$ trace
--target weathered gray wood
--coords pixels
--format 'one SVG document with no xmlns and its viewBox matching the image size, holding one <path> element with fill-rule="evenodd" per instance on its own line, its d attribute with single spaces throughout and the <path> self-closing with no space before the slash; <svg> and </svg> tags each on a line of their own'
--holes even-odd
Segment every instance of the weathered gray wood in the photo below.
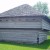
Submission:
<svg viewBox="0 0 50 50">
<path fill-rule="evenodd" d="M 49 23 L 43 19 L 42 20 L 42 29 L 50 30 L 50 23 Z"/>
<path fill-rule="evenodd" d="M 37 43 L 37 38 L 39 34 L 39 43 L 44 42 L 42 41 L 46 40 L 46 35 L 44 31 L 38 30 L 0 30 L 0 33 L 2 40 L 9 41 L 15 41 L 22 42 L 26 42 L 27 43 L 28 42 L 33 43 Z M 1 39 L 0 38 L 0 40 L 1 40 Z"/>
<path fill-rule="evenodd" d="M 41 43 L 45 41 L 46 39 L 47 41 L 47 31 L 40 31 L 38 37 L 39 35 L 39 43 Z"/>
<path fill-rule="evenodd" d="M 49 23 L 50 19 L 45 16 L 45 15 L 40 12 L 33 10 L 33 8 L 31 6 L 27 5 L 22 5 L 18 7 L 5 12 L 1 14 L 0 15 L 0 42 L 1 40 L 8 41 L 17 41 L 19 44 L 19 42 L 22 43 L 22 42 L 29 43 L 40 43 L 44 42 L 47 38 L 47 31 L 49 31 L 50 29 L 50 21 Z"/>
<path fill-rule="evenodd" d="M 0 24 L 0 28 L 41 28 L 41 22 L 3 22 L 1 23 Z"/>
<path fill-rule="evenodd" d="M 19 41 L 26 42 L 30 42 L 37 43 L 37 36 L 38 32 L 37 34 L 38 30 L 10 30 L 12 31 L 8 30 L 10 31 L 6 30 L 0 30 L 0 32 L 2 40 L 8 41 L 6 40 L 13 41 Z"/>
</svg>

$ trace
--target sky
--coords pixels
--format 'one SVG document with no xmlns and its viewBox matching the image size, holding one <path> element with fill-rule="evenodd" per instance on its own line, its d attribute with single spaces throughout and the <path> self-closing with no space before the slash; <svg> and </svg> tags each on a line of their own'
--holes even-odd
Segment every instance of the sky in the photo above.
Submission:
<svg viewBox="0 0 50 50">
<path fill-rule="evenodd" d="M 13 8 L 23 4 L 28 4 L 32 6 L 33 6 L 38 2 L 40 2 L 38 1 L 44 2 L 48 4 L 49 12 L 50 10 L 50 0 L 0 0 L 0 13 L 4 13 L 3 12 Z"/>
</svg>

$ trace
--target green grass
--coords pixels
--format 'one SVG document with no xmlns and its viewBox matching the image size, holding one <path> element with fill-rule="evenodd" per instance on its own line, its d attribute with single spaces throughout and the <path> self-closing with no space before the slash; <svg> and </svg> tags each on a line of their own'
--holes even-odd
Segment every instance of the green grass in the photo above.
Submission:
<svg viewBox="0 0 50 50">
<path fill-rule="evenodd" d="M 19 44 L 12 42 L 0 42 L 0 50 L 50 50 L 50 36 L 48 36 L 48 40 L 41 44 Z"/>
</svg>

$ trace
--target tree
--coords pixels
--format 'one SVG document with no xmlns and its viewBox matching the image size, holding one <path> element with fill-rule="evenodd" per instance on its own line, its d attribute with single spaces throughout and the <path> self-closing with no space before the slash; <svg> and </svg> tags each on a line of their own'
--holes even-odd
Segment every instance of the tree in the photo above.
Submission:
<svg viewBox="0 0 50 50">
<path fill-rule="evenodd" d="M 38 2 L 38 3 L 33 6 L 34 9 L 40 11 L 41 13 L 48 14 L 49 12 L 47 3 Z"/>
</svg>

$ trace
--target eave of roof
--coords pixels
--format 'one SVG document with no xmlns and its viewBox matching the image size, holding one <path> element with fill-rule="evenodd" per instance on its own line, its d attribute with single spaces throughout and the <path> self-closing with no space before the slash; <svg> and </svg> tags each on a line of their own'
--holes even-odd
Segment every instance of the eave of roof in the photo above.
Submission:
<svg viewBox="0 0 50 50">
<path fill-rule="evenodd" d="M 18 17 L 18 18 L 21 18 L 22 17 L 22 18 L 25 17 L 25 18 L 31 18 L 32 17 L 33 18 L 34 16 L 37 16 L 37 17 L 39 16 L 42 17 L 43 19 L 50 23 L 50 19 L 45 15 L 38 11 L 34 10 L 30 5 L 27 5 L 27 4 L 21 5 L 21 6 L 16 7 L 12 9 L 5 12 L 4 12 L 0 14 L 0 18 L 4 17 L 5 18 L 5 17 Z M 31 17 L 30 16 L 31 16 Z"/>
</svg>

